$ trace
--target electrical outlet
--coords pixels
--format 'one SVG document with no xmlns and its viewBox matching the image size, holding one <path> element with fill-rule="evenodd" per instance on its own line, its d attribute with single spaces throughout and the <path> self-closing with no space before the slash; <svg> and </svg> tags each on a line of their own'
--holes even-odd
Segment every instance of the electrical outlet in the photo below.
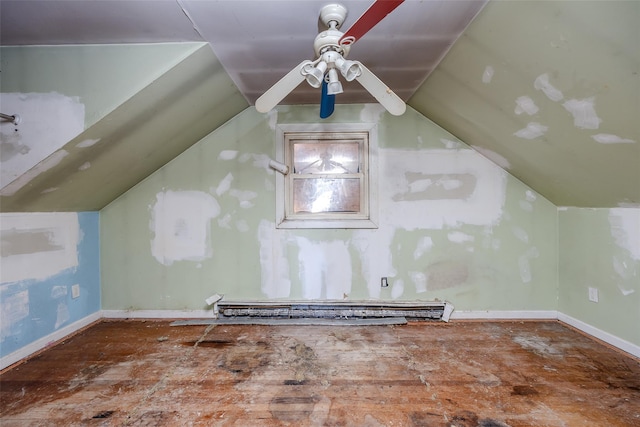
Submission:
<svg viewBox="0 0 640 427">
<path fill-rule="evenodd" d="M 381 280 L 381 287 L 387 287 L 389 286 L 388 282 L 388 278 L 386 277 L 382 277 Z"/>
<path fill-rule="evenodd" d="M 589 287 L 588 292 L 589 301 L 598 303 L 597 302 L 599 301 L 598 289 L 596 288 Z"/>
<path fill-rule="evenodd" d="M 72 285 L 72 298 L 74 299 L 79 298 L 80 294 L 80 288 L 79 284 L 74 284 L 76 285 Z"/>
</svg>

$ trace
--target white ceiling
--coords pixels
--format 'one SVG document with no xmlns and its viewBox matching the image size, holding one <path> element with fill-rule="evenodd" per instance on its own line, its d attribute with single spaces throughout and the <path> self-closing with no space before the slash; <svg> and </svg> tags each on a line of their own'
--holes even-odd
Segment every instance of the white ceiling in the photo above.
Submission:
<svg viewBox="0 0 640 427">
<path fill-rule="evenodd" d="M 192 41 L 207 41 L 231 78 L 250 104 L 279 79 L 304 59 L 314 59 L 313 42 L 318 32 L 326 29 L 319 19 L 320 8 L 331 2 L 326 0 L 276 1 L 141 0 L 135 1 L 101 0 L 70 1 L 66 0 L 2 0 L 0 41 L 4 45 L 144 43 Z M 485 4 L 487 0 L 437 0 L 427 1 L 407 0 L 352 46 L 349 58 L 361 61 L 405 101 L 410 98 Z M 373 98 L 356 82 L 344 83 L 345 92 L 337 97 L 336 103 L 374 102 Z M 283 104 L 317 103 L 320 91 L 303 83 L 288 97 L 283 100 Z M 346 31 L 371 4 L 373 0 L 348 0 L 339 2 L 349 11 L 341 30 Z"/>
</svg>

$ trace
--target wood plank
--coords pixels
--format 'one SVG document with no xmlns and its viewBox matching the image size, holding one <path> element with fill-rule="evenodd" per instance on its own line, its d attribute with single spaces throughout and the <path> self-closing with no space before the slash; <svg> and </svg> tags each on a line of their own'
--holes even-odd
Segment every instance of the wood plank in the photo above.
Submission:
<svg viewBox="0 0 640 427">
<path fill-rule="evenodd" d="M 0 375 L 0 424 L 4 426 L 43 425 L 79 425 L 312 426 L 320 425 L 371 426 L 563 426 L 640 426 L 640 364 L 638 360 L 614 350 L 555 321 L 515 322 L 412 322 L 404 325 L 343 327 L 304 325 L 187 325 L 173 328 L 170 321 L 103 321 Z"/>
</svg>

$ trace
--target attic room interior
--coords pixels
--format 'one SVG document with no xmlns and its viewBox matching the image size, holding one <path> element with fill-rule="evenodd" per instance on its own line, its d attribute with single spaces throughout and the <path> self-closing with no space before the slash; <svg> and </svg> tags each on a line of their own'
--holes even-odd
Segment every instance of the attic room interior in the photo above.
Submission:
<svg viewBox="0 0 640 427">
<path fill-rule="evenodd" d="M 640 1 L 344 0 L 339 8 L 328 1 L 88 0 L 0 0 L 0 420 L 2 425 L 304 425 L 405 426 L 638 426 L 640 422 Z M 367 9 L 388 6 L 350 46 L 341 40 L 365 20 Z"/>
</svg>

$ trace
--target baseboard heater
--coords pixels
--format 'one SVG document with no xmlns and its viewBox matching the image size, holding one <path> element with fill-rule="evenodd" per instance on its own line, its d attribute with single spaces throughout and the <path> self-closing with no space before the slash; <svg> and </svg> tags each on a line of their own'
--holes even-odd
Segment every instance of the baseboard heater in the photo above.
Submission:
<svg viewBox="0 0 640 427">
<path fill-rule="evenodd" d="M 221 299 L 214 303 L 214 313 L 217 319 L 254 319 L 258 318 L 273 319 L 369 319 L 402 318 L 413 321 L 448 321 L 453 308 L 450 303 L 437 301 L 433 302 L 382 302 L 324 301 L 320 302 L 298 301 L 286 301 L 271 302 L 267 301 L 253 302 L 225 301 Z"/>
</svg>

